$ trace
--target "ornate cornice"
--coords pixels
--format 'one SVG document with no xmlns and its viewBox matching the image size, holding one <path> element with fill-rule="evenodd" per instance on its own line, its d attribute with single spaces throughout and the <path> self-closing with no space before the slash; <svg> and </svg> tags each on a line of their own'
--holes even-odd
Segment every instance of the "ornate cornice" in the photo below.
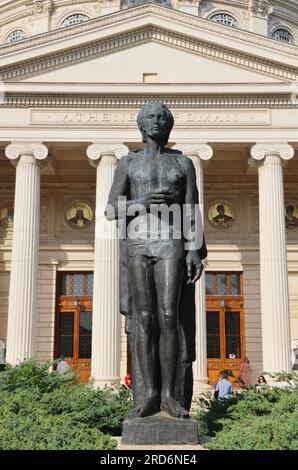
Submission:
<svg viewBox="0 0 298 470">
<path fill-rule="evenodd" d="M 117 108 L 121 109 L 128 108 L 134 108 L 138 109 L 143 106 L 149 101 L 154 100 L 161 100 L 171 107 L 178 108 L 244 108 L 248 107 L 253 108 L 298 108 L 298 103 L 293 102 L 292 96 L 282 95 L 222 95 L 217 96 L 213 95 L 160 94 L 146 94 L 141 93 L 134 95 L 128 95 L 124 94 L 114 95 L 96 95 L 92 94 L 88 95 L 67 94 L 63 95 L 35 94 L 16 94 L 6 95 L 4 99 L 0 104 L 2 108 L 25 108 L 29 107 L 40 108 L 103 108 L 101 109 Z"/>
<path fill-rule="evenodd" d="M 130 19 L 136 19 L 151 13 L 160 17 L 169 19 L 182 24 L 183 26 L 188 25 L 195 27 L 199 30 L 218 33 L 232 38 L 256 45 L 266 47 L 270 50 L 292 54 L 297 56 L 298 47 L 294 45 L 283 43 L 261 36 L 255 34 L 251 32 L 227 27 L 218 23 L 212 22 L 202 18 L 158 5 L 149 3 L 135 7 L 123 10 L 93 19 L 84 23 L 67 28 L 59 29 L 35 36 L 29 38 L 19 43 L 4 45 L 0 46 L 0 54 L 2 55 L 21 50 L 25 50 L 38 45 L 45 44 L 58 40 L 93 30 L 115 24 L 117 22 L 126 21 Z"/>
<path fill-rule="evenodd" d="M 290 67 L 279 64 L 272 63 L 267 60 L 225 48 L 219 45 L 215 45 L 177 33 L 171 32 L 158 27 L 148 26 L 136 30 L 105 39 L 100 40 L 88 45 L 76 47 L 62 52 L 52 54 L 45 57 L 41 57 L 8 67 L 3 67 L 0 71 L 0 80 L 18 80 L 75 64 L 88 60 L 107 55 L 138 45 L 150 42 L 154 42 L 162 44 L 194 54 L 235 66 L 285 80 L 295 81 L 298 73 L 298 68 Z"/>
</svg>

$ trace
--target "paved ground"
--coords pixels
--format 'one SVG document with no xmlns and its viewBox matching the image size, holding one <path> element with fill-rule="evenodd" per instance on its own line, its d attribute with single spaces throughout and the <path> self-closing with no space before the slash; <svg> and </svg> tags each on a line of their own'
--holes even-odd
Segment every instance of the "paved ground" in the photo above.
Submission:
<svg viewBox="0 0 298 470">
<path fill-rule="evenodd" d="M 198 444 L 199 445 L 122 445 L 121 442 L 121 437 L 114 437 L 114 438 L 118 443 L 117 450 L 158 450 L 156 451 L 163 450 L 177 450 L 175 451 L 183 450 L 181 451 L 188 450 L 196 451 L 201 450 L 207 450 L 202 447 L 202 446 Z"/>
</svg>

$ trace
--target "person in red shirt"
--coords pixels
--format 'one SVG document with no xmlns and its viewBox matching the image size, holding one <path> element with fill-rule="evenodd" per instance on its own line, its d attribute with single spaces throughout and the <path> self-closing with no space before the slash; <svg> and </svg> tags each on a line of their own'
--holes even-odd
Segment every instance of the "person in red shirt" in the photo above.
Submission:
<svg viewBox="0 0 298 470">
<path fill-rule="evenodd" d="M 131 389 L 132 387 L 132 378 L 130 374 L 127 374 L 124 378 L 124 383 L 126 387 L 126 388 Z"/>
</svg>

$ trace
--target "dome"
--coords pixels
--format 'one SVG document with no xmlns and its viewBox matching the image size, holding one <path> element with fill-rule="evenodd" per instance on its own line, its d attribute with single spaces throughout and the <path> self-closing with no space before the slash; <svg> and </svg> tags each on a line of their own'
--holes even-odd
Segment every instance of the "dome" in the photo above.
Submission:
<svg viewBox="0 0 298 470">
<path fill-rule="evenodd" d="M 185 0 L 113 0 L 91 1 L 42 0 L 0 0 L 0 44 L 10 44 L 38 34 L 42 34 L 62 27 L 69 28 L 78 28 L 81 23 L 92 20 L 98 17 L 116 12 L 120 10 L 135 7 L 147 3 L 152 3 L 171 8 L 199 17 L 206 20 L 220 23 L 228 28 L 231 27 L 249 31 L 266 36 L 276 41 L 291 44 L 298 44 L 298 0 Z"/>
</svg>

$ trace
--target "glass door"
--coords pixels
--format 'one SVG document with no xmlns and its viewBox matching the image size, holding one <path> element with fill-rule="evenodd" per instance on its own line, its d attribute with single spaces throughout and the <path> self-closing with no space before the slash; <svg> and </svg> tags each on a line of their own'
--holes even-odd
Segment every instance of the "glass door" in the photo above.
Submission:
<svg viewBox="0 0 298 470">
<path fill-rule="evenodd" d="M 90 378 L 91 372 L 91 359 L 92 327 L 92 308 L 93 300 L 91 295 L 93 292 L 93 273 L 63 273 L 60 278 L 60 294 L 58 298 L 58 304 L 56 317 L 55 340 L 55 358 L 64 357 L 68 364 L 78 372 L 81 381 L 86 381 Z"/>
<path fill-rule="evenodd" d="M 241 273 L 217 273 L 206 273 L 206 291 L 207 289 L 206 304 L 207 308 L 206 315 L 207 341 L 207 366 L 209 382 L 213 384 L 217 382 L 219 373 L 224 370 L 228 370 L 232 372 L 235 377 L 231 379 L 232 383 L 239 375 L 242 361 L 245 356 L 244 317 Z"/>
</svg>

